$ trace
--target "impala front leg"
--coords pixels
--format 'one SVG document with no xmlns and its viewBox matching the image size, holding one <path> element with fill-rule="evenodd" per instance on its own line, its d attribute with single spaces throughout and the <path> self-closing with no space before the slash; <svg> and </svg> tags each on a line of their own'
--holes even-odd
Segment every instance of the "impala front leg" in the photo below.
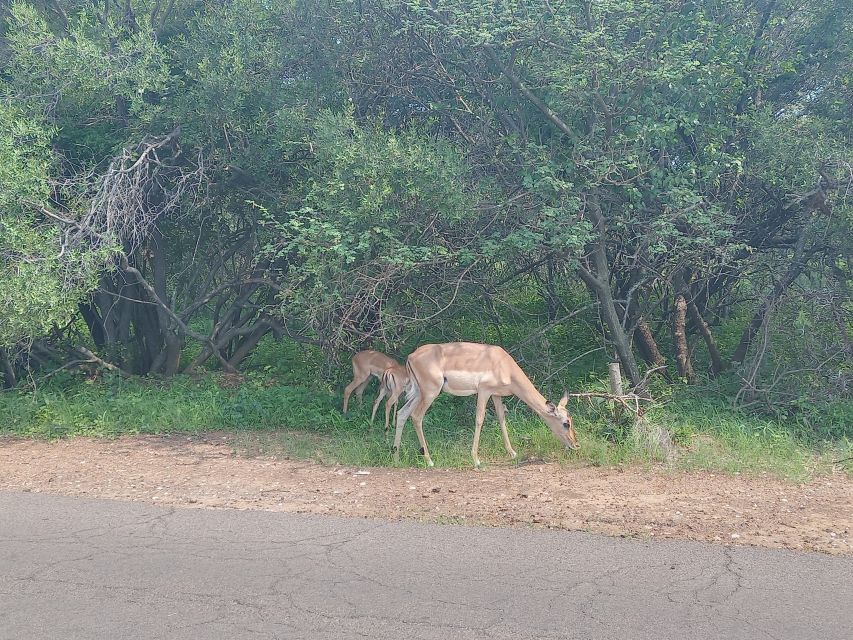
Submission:
<svg viewBox="0 0 853 640">
<path fill-rule="evenodd" d="M 490 397 L 488 393 L 482 392 L 478 394 L 476 410 L 475 429 L 472 451 L 472 455 L 475 467 L 479 468 L 481 463 L 478 457 L 478 449 L 480 436 L 482 427 L 485 417 L 486 408 L 489 397 Z"/>
<path fill-rule="evenodd" d="M 343 398 L 343 406 L 342 411 L 345 416 L 348 411 L 348 406 L 350 397 L 353 391 L 361 384 L 361 380 L 356 378 L 345 388 Z"/>
<path fill-rule="evenodd" d="M 362 384 L 355 389 L 355 394 L 358 400 L 360 406 L 364 404 L 363 395 L 367 387 L 370 382 L 370 375 L 369 375 Z"/>
</svg>

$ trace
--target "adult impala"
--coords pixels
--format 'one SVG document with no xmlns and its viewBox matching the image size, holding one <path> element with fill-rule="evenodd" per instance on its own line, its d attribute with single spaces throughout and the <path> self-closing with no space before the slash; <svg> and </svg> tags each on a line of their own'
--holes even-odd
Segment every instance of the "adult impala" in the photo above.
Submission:
<svg viewBox="0 0 853 640">
<path fill-rule="evenodd" d="M 367 350 L 356 353 L 352 358 L 353 380 L 345 387 L 343 398 L 343 413 L 347 414 L 349 398 L 354 391 L 359 401 L 363 403 L 363 393 L 370 380 L 371 376 L 381 380 L 382 374 L 388 369 L 395 366 L 401 366 L 396 360 L 380 352 L 373 350 Z"/>
<path fill-rule="evenodd" d="M 442 391 L 459 396 L 478 394 L 472 455 L 475 466 L 479 466 L 478 449 L 480 435 L 488 400 L 492 399 L 500 426 L 505 448 L 512 459 L 517 456 L 511 445 L 505 422 L 505 410 L 501 397 L 515 395 L 536 412 L 565 447 L 575 450 L 580 448 L 574 431 L 572 416 L 566 411 L 567 394 L 563 396 L 557 406 L 547 400 L 535 387 L 512 357 L 501 347 L 476 343 L 457 342 L 453 343 L 423 345 L 410 355 L 406 365 L 411 378 L 407 391 L 407 399 L 397 416 L 394 446 L 394 461 L 398 462 L 402 431 L 407 419 L 411 417 L 428 466 L 433 466 L 423 431 L 423 419 L 427 410 Z"/>
<path fill-rule="evenodd" d="M 383 397 L 387 397 L 385 408 L 385 425 L 384 430 L 387 435 L 389 428 L 390 414 L 392 406 L 395 408 L 395 416 L 399 397 L 405 390 L 409 383 L 409 373 L 405 366 L 397 364 L 384 371 L 381 377 L 380 384 L 380 391 L 373 406 L 371 417 L 371 425 L 373 423 L 377 409 Z"/>
</svg>

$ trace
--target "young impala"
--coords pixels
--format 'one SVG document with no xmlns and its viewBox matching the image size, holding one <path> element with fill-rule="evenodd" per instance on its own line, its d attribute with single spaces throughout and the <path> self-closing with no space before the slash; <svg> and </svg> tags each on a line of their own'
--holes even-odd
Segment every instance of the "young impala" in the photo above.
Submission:
<svg viewBox="0 0 853 640">
<path fill-rule="evenodd" d="M 501 347 L 475 343 L 459 343 L 429 344 L 420 347 L 409 356 L 406 366 L 410 375 L 406 402 L 397 415 L 394 449 L 394 461 L 398 462 L 402 431 L 407 419 L 411 417 L 428 466 L 433 466 L 423 431 L 423 419 L 427 410 L 442 391 L 458 396 L 477 395 L 476 419 L 472 455 L 475 466 L 479 466 L 478 445 L 487 404 L 490 398 L 493 402 L 507 453 L 514 459 L 516 454 L 511 445 L 506 426 L 502 396 L 515 395 L 531 408 L 546 424 L 565 447 L 574 450 L 580 448 L 573 427 L 572 417 L 566 410 L 567 394 L 563 396 L 557 406 L 544 398 L 510 355 Z"/>
<path fill-rule="evenodd" d="M 371 376 L 381 379 L 383 373 L 388 369 L 395 366 L 400 366 L 396 360 L 380 352 L 373 350 L 367 350 L 356 353 L 352 358 L 353 380 L 345 387 L 343 398 L 343 413 L 347 414 L 350 395 L 355 392 L 359 402 L 363 402 L 363 393 L 370 380 Z"/>
<path fill-rule="evenodd" d="M 390 413 L 393 405 L 395 412 L 395 417 L 399 397 L 405 390 L 409 382 L 409 373 L 404 365 L 395 364 L 394 366 L 390 367 L 383 372 L 380 383 L 380 391 L 373 406 L 371 417 L 371 425 L 372 425 L 379 405 L 383 397 L 388 396 L 385 407 L 385 426 L 384 430 L 387 435 L 389 428 Z"/>
</svg>

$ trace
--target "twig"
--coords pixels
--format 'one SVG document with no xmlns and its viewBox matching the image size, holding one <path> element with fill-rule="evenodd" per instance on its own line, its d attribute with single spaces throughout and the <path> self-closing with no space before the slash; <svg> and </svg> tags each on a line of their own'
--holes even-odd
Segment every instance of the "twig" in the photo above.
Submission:
<svg viewBox="0 0 853 640">
<path fill-rule="evenodd" d="M 643 389 L 648 381 L 649 377 L 654 373 L 658 371 L 667 369 L 667 365 L 660 365 L 647 370 L 643 378 L 639 384 L 635 388 Z"/>
<path fill-rule="evenodd" d="M 93 363 L 94 361 L 88 359 L 84 360 L 74 360 L 64 364 L 61 366 L 45 374 L 38 377 L 38 381 L 41 382 L 66 369 L 82 364 Z"/>
<path fill-rule="evenodd" d="M 553 328 L 562 323 L 591 308 L 596 307 L 598 302 L 585 305 L 559 318 L 548 323 L 516 345 L 507 351 L 511 354 L 517 352 L 520 348 L 539 338 Z"/>
<path fill-rule="evenodd" d="M 542 382 L 542 383 L 546 382 L 568 367 L 575 362 L 589 355 L 598 351 L 604 350 L 604 347 L 597 347 L 581 354 L 572 359 L 547 376 Z"/>
</svg>

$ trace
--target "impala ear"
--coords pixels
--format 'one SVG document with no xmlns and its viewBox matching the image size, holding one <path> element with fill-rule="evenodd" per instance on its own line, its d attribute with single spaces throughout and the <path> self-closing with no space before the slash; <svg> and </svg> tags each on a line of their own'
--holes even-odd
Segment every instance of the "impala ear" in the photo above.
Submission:
<svg viewBox="0 0 853 640">
<path fill-rule="evenodd" d="M 568 400 L 568 391 L 566 391 L 563 395 L 559 402 L 557 406 L 557 408 L 564 411 Z"/>
<path fill-rule="evenodd" d="M 546 405 L 545 405 L 547 412 L 551 415 L 556 415 L 556 406 L 550 401 L 546 400 Z"/>
</svg>

